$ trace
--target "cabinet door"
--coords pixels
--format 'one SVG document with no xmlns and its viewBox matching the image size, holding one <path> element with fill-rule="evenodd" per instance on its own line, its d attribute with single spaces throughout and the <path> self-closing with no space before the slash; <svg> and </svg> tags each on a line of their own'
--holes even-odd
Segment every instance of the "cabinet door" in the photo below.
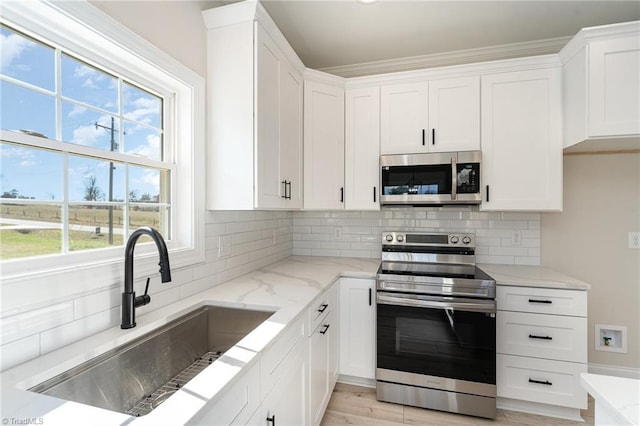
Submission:
<svg viewBox="0 0 640 426">
<path fill-rule="evenodd" d="M 331 340 L 335 340 L 336 326 L 334 319 L 336 314 L 332 315 L 333 311 L 327 315 L 326 320 L 319 325 L 309 339 L 309 357 L 310 361 L 309 366 L 309 413 L 310 419 L 309 424 L 314 425 L 318 425 L 322 419 L 326 407 L 330 398 L 334 383 L 333 377 L 337 369 L 337 365 L 331 351 L 336 349 L 332 345 Z M 336 366 L 332 366 L 333 361 Z"/>
<path fill-rule="evenodd" d="M 290 65 L 283 63 L 280 80 L 280 138 L 280 175 L 279 182 L 281 186 L 282 196 L 286 197 L 284 207 L 291 209 L 302 209 L 302 192 L 303 188 L 302 173 L 302 78 Z"/>
<path fill-rule="evenodd" d="M 280 169 L 280 87 L 282 55 L 275 43 L 261 26 L 256 23 L 256 58 L 257 58 L 255 79 L 256 91 L 256 133 L 254 142 L 257 157 L 256 161 L 255 206 L 259 208 L 274 208 L 281 207 L 283 203 L 281 196 Z"/>
<path fill-rule="evenodd" d="M 340 374 L 367 379 L 375 379 L 375 325 L 376 321 L 375 300 L 375 280 L 365 279 L 344 278 L 340 280 L 340 341 L 339 347 L 340 359 Z"/>
<path fill-rule="evenodd" d="M 429 152 L 440 152 L 474 150 L 480 150 L 480 76 L 429 81 L 429 98 L 428 121 L 430 129 L 428 136 Z"/>
<path fill-rule="evenodd" d="M 589 46 L 588 87 L 589 98 L 588 105 L 588 123 L 590 136 L 615 136 L 640 134 L 640 40 L 637 36 L 612 40 L 593 41 Z"/>
<path fill-rule="evenodd" d="M 345 178 L 345 209 L 350 210 L 380 210 L 378 199 L 380 139 L 380 89 L 376 88 L 347 90 L 345 97 Z"/>
<path fill-rule="evenodd" d="M 554 68 L 486 75 L 482 77 L 482 175 L 486 191 L 482 210 L 509 210 L 558 211 L 562 209 L 562 153 L 560 69 Z"/>
<path fill-rule="evenodd" d="M 304 209 L 344 209 L 344 90 L 338 87 L 312 81 L 304 81 Z"/>
<path fill-rule="evenodd" d="M 381 87 L 381 142 L 380 149 L 382 154 L 398 154 L 428 152 L 426 131 L 428 127 L 427 118 L 427 100 L 428 86 L 426 82 L 422 83 L 400 84 Z"/>
</svg>

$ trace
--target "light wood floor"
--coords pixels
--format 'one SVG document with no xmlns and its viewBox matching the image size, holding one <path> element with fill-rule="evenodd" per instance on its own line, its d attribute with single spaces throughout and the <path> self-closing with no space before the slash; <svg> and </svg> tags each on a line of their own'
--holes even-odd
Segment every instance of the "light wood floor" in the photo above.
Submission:
<svg viewBox="0 0 640 426">
<path fill-rule="evenodd" d="M 320 426 L 356 425 L 369 426 L 426 425 L 440 425 L 444 426 L 459 425 L 471 426 L 486 425 L 549 426 L 594 425 L 593 400 L 589 397 L 589 409 L 581 411 L 585 423 L 581 423 L 505 410 L 498 410 L 497 418 L 493 420 L 484 419 L 405 406 L 377 401 L 374 389 L 338 383 L 335 388 Z"/>
</svg>

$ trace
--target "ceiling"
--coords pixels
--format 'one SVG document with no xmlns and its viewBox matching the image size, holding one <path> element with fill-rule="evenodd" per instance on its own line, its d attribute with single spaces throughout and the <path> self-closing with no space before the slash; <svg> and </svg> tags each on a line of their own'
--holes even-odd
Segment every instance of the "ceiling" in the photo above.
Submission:
<svg viewBox="0 0 640 426">
<path fill-rule="evenodd" d="M 526 1 L 522 0 L 480 1 L 381 0 L 368 4 L 355 0 L 261 0 L 264 6 L 306 66 L 347 76 L 375 73 L 381 63 L 407 69 L 421 67 L 434 58 L 448 65 L 458 62 L 476 62 L 470 50 L 493 54 L 492 59 L 557 52 L 566 41 L 584 27 L 640 20 L 640 1 Z M 201 0 L 202 9 L 220 6 L 235 1 Z M 397 61 L 412 56 L 414 61 Z M 458 52 L 454 59 L 448 52 Z"/>
</svg>

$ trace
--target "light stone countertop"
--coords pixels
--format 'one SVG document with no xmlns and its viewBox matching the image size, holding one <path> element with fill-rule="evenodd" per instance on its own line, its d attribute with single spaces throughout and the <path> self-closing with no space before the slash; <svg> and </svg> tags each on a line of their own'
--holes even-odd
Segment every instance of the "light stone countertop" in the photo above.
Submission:
<svg viewBox="0 0 640 426">
<path fill-rule="evenodd" d="M 478 264 L 478 267 L 495 279 L 497 285 L 521 286 L 558 289 L 579 290 L 587 291 L 591 288 L 590 284 L 584 282 L 557 271 L 539 266 L 502 265 L 490 264 Z"/>
<path fill-rule="evenodd" d="M 640 425 L 640 380 L 587 373 L 581 373 L 581 385 L 595 398 L 595 416 L 596 424 L 601 424 L 622 426 L 623 425 Z"/>
<path fill-rule="evenodd" d="M 214 403 L 252 366 L 256 364 L 261 354 L 287 326 L 305 314 L 312 301 L 340 277 L 375 278 L 380 261 L 376 259 L 366 259 L 292 256 L 284 260 L 262 268 L 203 292 L 136 318 L 137 327 L 124 331 L 117 326 L 3 372 L 0 376 L 2 387 L 0 403 L 0 417 L 9 424 L 24 424 L 30 418 L 32 424 L 57 425 L 90 424 L 129 424 L 172 425 L 185 424 L 205 406 Z M 131 341 L 201 306 L 208 304 L 275 311 L 273 315 L 207 368 L 148 415 L 137 418 L 116 412 L 26 391 L 29 388 L 112 349 Z"/>
<path fill-rule="evenodd" d="M 287 326 L 305 314 L 312 301 L 340 277 L 375 278 L 380 259 L 369 259 L 293 256 L 139 317 L 135 329 L 123 331 L 117 326 L 3 372 L 0 376 L 2 388 L 0 417 L 7 420 L 41 419 L 45 425 L 98 424 L 185 424 L 206 405 L 214 403 L 251 367 L 256 364 L 263 350 L 267 349 Z M 203 305 L 215 305 L 274 311 L 273 315 L 185 386 L 148 415 L 136 418 L 120 413 L 30 392 L 25 390 L 71 368 L 144 335 Z M 484 265 L 478 265 L 501 285 L 519 285 L 586 290 L 591 287 L 587 284 L 551 270 L 533 266 Z"/>
</svg>

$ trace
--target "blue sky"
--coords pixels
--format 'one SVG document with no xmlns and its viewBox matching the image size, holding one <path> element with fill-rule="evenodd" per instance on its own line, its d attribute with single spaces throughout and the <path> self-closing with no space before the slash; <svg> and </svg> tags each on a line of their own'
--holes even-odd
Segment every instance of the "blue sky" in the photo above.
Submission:
<svg viewBox="0 0 640 426">
<path fill-rule="evenodd" d="M 119 152 L 160 160 L 161 150 L 161 99 L 130 84 L 122 82 L 120 103 L 117 78 L 63 53 L 61 59 L 61 117 L 60 130 L 62 141 L 107 150 L 111 149 L 111 121 L 114 117 L 114 136 Z M 40 133 L 51 139 L 56 139 L 55 51 L 3 27 L 0 30 L 1 73 L 36 87 L 23 87 L 4 79 L 0 81 L 0 126 L 6 130 L 27 130 Z M 63 161 L 62 154 L 5 144 L 0 146 L 0 194 L 16 189 L 20 195 L 45 200 L 63 200 Z M 89 176 L 95 176 L 97 185 L 106 196 L 109 188 L 109 162 L 74 156 L 70 156 L 68 161 L 69 201 L 82 201 Z M 129 167 L 129 191 L 135 191 L 139 196 L 145 193 L 157 195 L 160 176 L 158 171 L 137 167 Z M 115 164 L 113 193 L 114 199 L 126 199 L 124 164 Z"/>
</svg>

